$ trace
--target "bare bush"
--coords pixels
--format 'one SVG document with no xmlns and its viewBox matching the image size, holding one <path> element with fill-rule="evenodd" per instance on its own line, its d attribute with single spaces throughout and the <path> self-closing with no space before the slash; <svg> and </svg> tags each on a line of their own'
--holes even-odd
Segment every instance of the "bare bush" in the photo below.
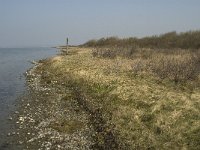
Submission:
<svg viewBox="0 0 200 150">
<path fill-rule="evenodd" d="M 97 57 L 110 58 L 115 58 L 117 56 L 117 52 L 113 49 L 109 48 L 97 48 L 93 50 L 92 53 L 93 57 Z"/>
<path fill-rule="evenodd" d="M 140 58 L 141 59 L 137 59 L 133 60 L 132 70 L 134 74 L 139 74 L 145 71 L 145 73 L 148 69 L 147 64 L 149 63 L 145 60 Z"/>
<path fill-rule="evenodd" d="M 122 39 L 115 37 L 102 38 L 98 40 L 91 40 L 82 45 L 82 46 L 91 47 L 111 47 L 114 45 L 121 47 L 132 46 L 136 45 L 141 48 L 158 48 L 167 49 L 165 48 L 171 49 L 175 49 L 179 48 L 186 49 L 196 49 L 200 48 L 200 31 L 191 31 L 182 33 L 178 33 L 174 31 L 173 32 L 165 33 L 165 34 L 147 37 L 141 38 L 135 38 L 137 37 L 131 38 L 126 38 Z"/>
<path fill-rule="evenodd" d="M 169 55 L 159 54 L 152 56 L 152 57 L 149 62 L 149 67 L 152 72 L 152 73 L 156 75 L 162 79 L 167 78 L 176 82 L 191 80 L 193 80 L 197 78 L 199 74 L 199 57 L 191 53 L 186 53 L 188 54 Z"/>
<path fill-rule="evenodd" d="M 93 50 L 92 55 L 95 57 L 109 58 L 112 59 L 118 57 L 116 56 L 127 58 L 131 58 L 133 61 L 132 70 L 134 74 L 139 74 L 143 72 L 155 75 L 161 79 L 169 79 L 177 83 L 178 82 L 184 82 L 188 80 L 194 80 L 199 77 L 198 76 L 200 71 L 200 51 L 198 50 L 193 50 L 173 49 L 175 50 L 162 49 L 138 48 L 134 46 L 130 47 L 118 47 L 112 46 L 114 47 L 104 48 L 97 48 Z"/>
<path fill-rule="evenodd" d="M 132 57 L 136 52 L 136 48 L 135 46 L 125 47 L 120 47 L 115 46 L 111 47 L 106 48 L 108 47 L 105 48 L 104 46 L 104 48 L 100 47 L 93 49 L 92 53 L 93 57 L 97 57 L 110 58 L 116 58 L 114 57 L 119 56 L 127 58 L 132 58 Z"/>
</svg>

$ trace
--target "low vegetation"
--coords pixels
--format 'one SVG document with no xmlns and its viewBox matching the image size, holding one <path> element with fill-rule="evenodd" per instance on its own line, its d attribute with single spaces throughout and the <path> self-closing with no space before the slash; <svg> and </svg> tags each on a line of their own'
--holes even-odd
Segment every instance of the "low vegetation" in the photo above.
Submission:
<svg viewBox="0 0 200 150">
<path fill-rule="evenodd" d="M 47 128 L 54 133 L 58 133 L 65 137 L 77 137 L 73 135 L 78 135 L 78 138 L 71 140 L 72 147 L 80 147 L 80 143 L 87 149 L 98 149 L 102 150 L 113 149 L 127 150 L 138 149 L 200 149 L 200 62 L 200 45 L 199 30 L 194 32 L 180 33 L 173 32 L 162 35 L 138 39 L 137 38 L 121 39 L 113 37 L 90 41 L 79 47 L 68 47 L 68 49 L 64 46 L 60 47 L 61 51 L 60 55 L 44 60 L 39 61 L 38 66 L 31 71 L 33 81 L 32 86 L 41 87 L 48 90 L 44 98 L 38 101 L 42 103 L 41 111 L 52 119 L 44 128 L 45 132 Z M 57 140 L 54 144 L 53 146 L 57 146 Z M 71 143 L 63 141 L 67 145 Z M 49 109 L 56 110 L 49 112 Z M 40 94 L 45 94 L 42 90 Z M 49 102 L 53 102 L 51 106 Z"/>
<path fill-rule="evenodd" d="M 93 52 L 92 53 L 93 57 L 108 58 L 113 59 L 117 57 L 122 57 L 124 58 L 131 59 L 133 63 L 132 66 L 132 70 L 133 74 L 141 74 L 141 73 L 149 75 L 153 75 L 160 78 L 161 79 L 168 79 L 175 82 L 176 83 L 182 83 L 190 81 L 199 80 L 200 70 L 200 49 L 191 51 L 192 50 L 181 50 L 183 49 L 166 50 L 151 49 L 141 48 L 143 49 L 131 47 L 133 48 L 113 47 L 109 47 L 111 48 L 93 48 Z"/>
<path fill-rule="evenodd" d="M 112 59 L 117 57 L 121 57 L 133 60 L 132 70 L 134 74 L 146 73 L 147 75 L 153 74 L 161 79 L 168 79 L 175 82 L 175 83 L 186 82 L 194 80 L 199 80 L 200 68 L 200 31 L 189 31 L 191 32 L 181 33 L 177 34 L 176 32 L 172 32 L 168 33 L 158 36 L 147 37 L 139 39 L 135 38 L 121 39 L 117 38 L 117 37 L 103 38 L 99 40 L 92 40 L 87 42 L 82 46 L 88 47 L 92 47 L 93 49 L 92 55 L 95 57 L 108 58 Z"/>
<path fill-rule="evenodd" d="M 136 46 L 127 46 L 127 47 L 115 46 L 109 46 L 85 48 L 70 48 L 66 54 L 64 50 L 62 55 L 43 61 L 41 65 L 37 68 L 38 72 L 45 72 L 42 76 L 42 83 L 47 84 L 53 81 L 72 89 L 75 93 L 71 96 L 77 99 L 79 105 L 89 114 L 91 114 L 91 123 L 97 132 L 94 138 L 97 144 L 95 148 L 100 149 L 195 149 L 200 149 L 199 139 L 200 133 L 200 110 L 199 63 L 199 50 L 184 50 L 180 49 L 172 50 L 164 49 L 140 48 Z M 60 123 L 55 127 L 60 130 Z M 105 146 L 110 144 L 110 148 Z"/>
<path fill-rule="evenodd" d="M 91 40 L 82 45 L 84 46 L 91 47 L 103 47 L 108 46 L 106 47 L 114 46 L 123 47 L 132 46 L 130 47 L 134 46 L 142 48 L 168 48 L 172 49 L 176 48 L 187 49 L 199 49 L 200 47 L 200 31 L 192 31 L 181 33 L 176 33 L 175 31 L 157 36 L 155 36 L 140 38 L 140 39 L 135 37 L 131 38 L 121 39 L 117 37 L 102 38 L 98 40 Z"/>
</svg>

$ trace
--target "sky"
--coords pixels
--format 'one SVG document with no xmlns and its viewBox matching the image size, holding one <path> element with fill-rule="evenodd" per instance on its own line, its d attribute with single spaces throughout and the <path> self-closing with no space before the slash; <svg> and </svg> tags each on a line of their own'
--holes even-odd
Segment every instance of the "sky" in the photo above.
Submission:
<svg viewBox="0 0 200 150">
<path fill-rule="evenodd" d="M 116 36 L 121 38 L 128 37 L 141 37 L 161 34 L 172 31 L 183 32 L 191 30 L 200 30 L 200 0 L 0 0 L 0 47 L 30 47 L 51 46 L 64 45 L 67 36 L 69 39 L 69 44 L 76 45 L 81 44 L 91 39 L 98 39 L 103 37 Z"/>
</svg>

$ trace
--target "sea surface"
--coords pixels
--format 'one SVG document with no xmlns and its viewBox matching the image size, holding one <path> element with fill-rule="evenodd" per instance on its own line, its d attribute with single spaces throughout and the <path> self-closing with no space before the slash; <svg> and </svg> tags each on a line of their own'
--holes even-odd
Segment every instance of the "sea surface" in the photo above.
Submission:
<svg viewBox="0 0 200 150">
<path fill-rule="evenodd" d="M 26 90 L 24 73 L 34 65 L 29 62 L 35 60 L 36 61 L 56 55 L 58 53 L 57 49 L 51 48 L 0 48 L 0 148 L 6 141 L 6 136 L 7 138 L 9 132 L 11 132 L 13 125 L 12 121 L 10 121 L 13 113 L 16 113 L 17 102 L 17 98 L 21 96 Z"/>
</svg>

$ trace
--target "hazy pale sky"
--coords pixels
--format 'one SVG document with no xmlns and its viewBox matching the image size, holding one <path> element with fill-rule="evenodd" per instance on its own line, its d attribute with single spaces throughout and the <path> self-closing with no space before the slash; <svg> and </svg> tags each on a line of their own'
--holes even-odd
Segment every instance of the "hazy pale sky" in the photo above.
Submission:
<svg viewBox="0 0 200 150">
<path fill-rule="evenodd" d="M 140 37 L 164 33 L 171 31 L 177 31 L 179 32 L 191 30 L 200 30 L 200 0 L 0 0 L 0 47 L 23 47 L 46 46 L 52 46 L 65 44 L 65 38 L 69 37 L 70 44 L 80 44 L 90 39 L 112 36 L 125 37 L 129 37 L 133 36 Z"/>
</svg>

